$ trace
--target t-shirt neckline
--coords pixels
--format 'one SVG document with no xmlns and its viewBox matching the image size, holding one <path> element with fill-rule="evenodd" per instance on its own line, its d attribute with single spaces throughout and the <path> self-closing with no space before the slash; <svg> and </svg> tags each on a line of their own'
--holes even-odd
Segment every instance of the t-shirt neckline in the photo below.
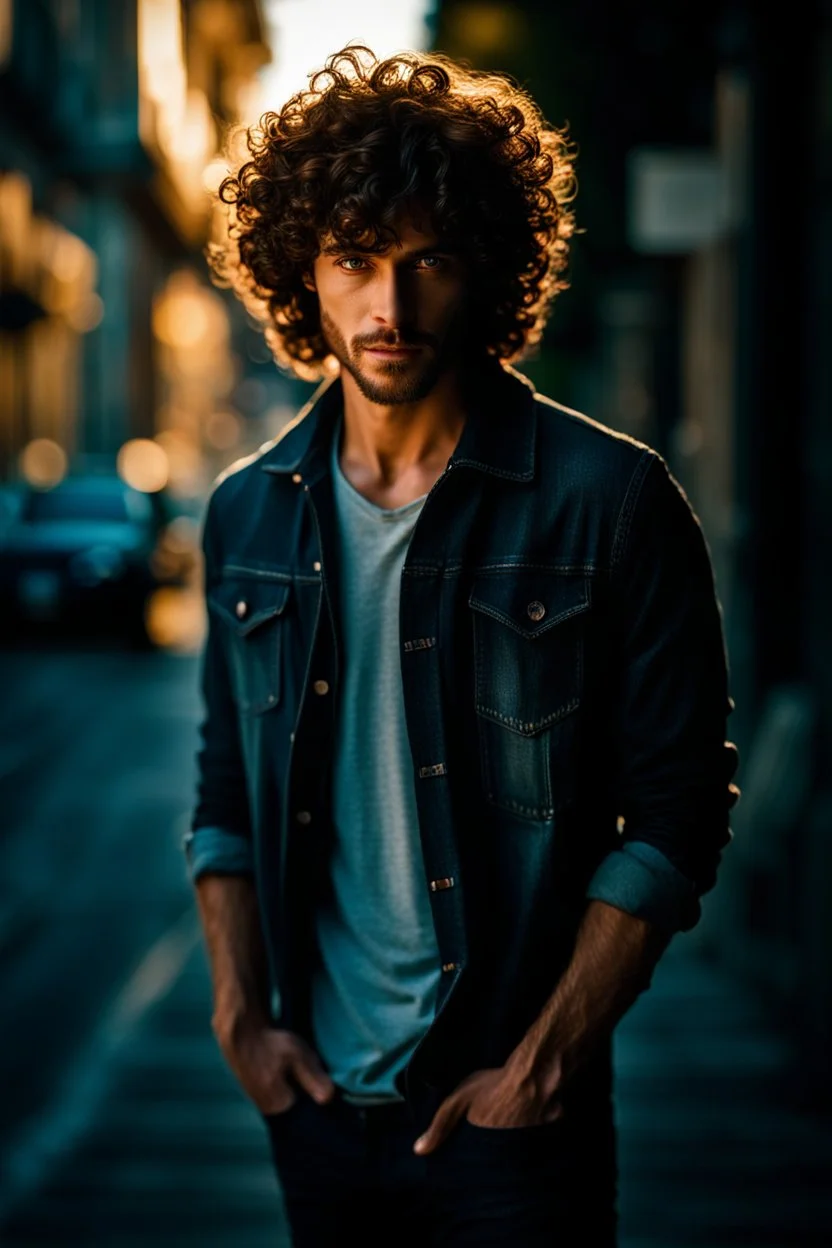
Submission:
<svg viewBox="0 0 832 1248">
<path fill-rule="evenodd" d="M 367 498 L 348 480 L 341 467 L 339 450 L 343 425 L 342 415 L 335 425 L 332 446 L 332 470 L 336 483 L 336 488 L 341 487 L 342 494 L 356 506 L 360 507 L 368 514 L 377 518 L 394 520 L 405 517 L 414 511 L 421 509 L 427 497 L 427 493 L 396 508 L 385 508 Z"/>
</svg>

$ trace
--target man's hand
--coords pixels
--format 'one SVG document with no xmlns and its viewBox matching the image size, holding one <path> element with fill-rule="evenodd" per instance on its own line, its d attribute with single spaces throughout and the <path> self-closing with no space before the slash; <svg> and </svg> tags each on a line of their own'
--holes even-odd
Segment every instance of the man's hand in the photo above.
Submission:
<svg viewBox="0 0 832 1248">
<path fill-rule="evenodd" d="M 422 1155 L 434 1150 L 464 1116 L 473 1125 L 485 1127 L 525 1127 L 552 1121 L 562 1116 L 561 1096 L 565 1085 L 592 1053 L 598 1040 L 610 1035 L 617 1022 L 649 982 L 654 966 L 671 936 L 647 922 L 596 899 L 588 905 L 569 966 L 533 1024 L 502 1067 L 477 1071 L 464 1080 L 440 1105 L 427 1131 L 416 1142 L 413 1150 Z"/>
<path fill-rule="evenodd" d="M 487 1128 L 524 1127 L 555 1121 L 563 1112 L 558 1096 L 559 1081 L 520 1078 L 509 1061 L 504 1067 L 477 1071 L 465 1079 L 439 1106 L 428 1129 L 415 1143 L 414 1150 L 422 1156 L 435 1150 L 463 1118 L 473 1125 Z"/>
<path fill-rule="evenodd" d="M 292 1032 L 275 1028 L 264 1021 L 240 1021 L 231 1028 L 213 1027 L 223 1055 L 245 1092 L 262 1114 L 277 1114 L 287 1110 L 295 1103 L 298 1087 L 323 1105 L 334 1095 L 334 1084 L 324 1069 L 317 1055 L 303 1039 Z"/>
<path fill-rule="evenodd" d="M 334 1086 L 314 1051 L 297 1034 L 274 1027 L 268 1010 L 269 976 L 255 884 L 250 876 L 207 871 L 200 876 L 195 889 L 209 954 L 213 988 L 213 1010 L 211 1026 L 222 1053 L 246 1094 L 262 1114 L 277 1114 L 289 1109 L 296 1099 L 298 1087 L 323 1104 L 333 1096 Z"/>
</svg>

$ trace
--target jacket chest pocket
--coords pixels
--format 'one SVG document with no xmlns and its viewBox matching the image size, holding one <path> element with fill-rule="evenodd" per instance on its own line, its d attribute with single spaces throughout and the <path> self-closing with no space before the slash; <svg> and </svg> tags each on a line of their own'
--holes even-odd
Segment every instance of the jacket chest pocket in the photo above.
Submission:
<svg viewBox="0 0 832 1248">
<path fill-rule="evenodd" d="M 283 619 L 290 592 L 290 583 L 238 579 L 224 579 L 207 593 L 208 609 L 213 612 L 226 628 L 226 649 L 233 695 L 242 713 L 248 715 L 260 714 L 277 706 L 281 698 L 281 670 Z"/>
<path fill-rule="evenodd" d="M 524 819 L 547 820 L 572 799 L 576 716 L 582 697 L 585 623 L 590 604 L 590 582 L 585 576 L 519 571 L 477 576 L 469 598 L 473 621 L 475 668 L 475 699 L 484 790 L 487 801 Z"/>
</svg>

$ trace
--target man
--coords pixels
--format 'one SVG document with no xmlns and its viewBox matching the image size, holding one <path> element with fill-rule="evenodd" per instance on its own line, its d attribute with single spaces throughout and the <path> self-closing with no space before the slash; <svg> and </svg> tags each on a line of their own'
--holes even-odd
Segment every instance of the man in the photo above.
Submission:
<svg viewBox="0 0 832 1248">
<path fill-rule="evenodd" d="M 260 306 L 278 363 L 326 381 L 284 435 L 222 476 L 211 498 L 204 530 L 208 610 L 199 796 L 186 847 L 212 966 L 215 1035 L 240 1084 L 264 1117 L 296 1247 L 334 1244 L 355 1231 L 368 1244 L 614 1244 L 616 1218 L 610 1043 L 615 1024 L 644 987 L 673 932 L 693 926 L 727 840 L 736 751 L 724 738 L 729 703 L 720 616 L 706 545 L 688 503 L 657 453 L 539 395 L 508 365 L 538 340 L 566 263 L 573 175 L 569 143 L 507 79 L 466 71 L 443 57 L 406 54 L 378 64 L 366 49 L 347 48 L 250 139 L 251 158 L 221 189 L 235 213 L 234 246 L 212 253 L 218 275 Z"/>
</svg>

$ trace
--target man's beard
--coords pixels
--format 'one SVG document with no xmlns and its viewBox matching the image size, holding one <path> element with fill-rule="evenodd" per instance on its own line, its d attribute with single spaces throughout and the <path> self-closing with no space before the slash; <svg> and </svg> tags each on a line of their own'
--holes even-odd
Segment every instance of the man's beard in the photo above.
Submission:
<svg viewBox="0 0 832 1248">
<path fill-rule="evenodd" d="M 339 363 L 353 378 L 361 394 L 370 401 L 379 405 L 390 406 L 418 402 L 429 395 L 442 375 L 461 352 L 461 334 L 452 332 L 442 341 L 430 335 L 397 339 L 392 335 L 374 337 L 371 344 L 368 339 L 359 339 L 356 345 L 356 356 L 360 354 L 361 349 L 370 345 L 391 348 L 395 346 L 423 345 L 429 348 L 413 360 L 389 360 L 384 363 L 383 372 L 376 376 L 371 376 L 361 370 L 358 361 L 350 351 L 344 338 L 329 316 L 321 309 L 321 326 L 329 348 Z"/>
</svg>

